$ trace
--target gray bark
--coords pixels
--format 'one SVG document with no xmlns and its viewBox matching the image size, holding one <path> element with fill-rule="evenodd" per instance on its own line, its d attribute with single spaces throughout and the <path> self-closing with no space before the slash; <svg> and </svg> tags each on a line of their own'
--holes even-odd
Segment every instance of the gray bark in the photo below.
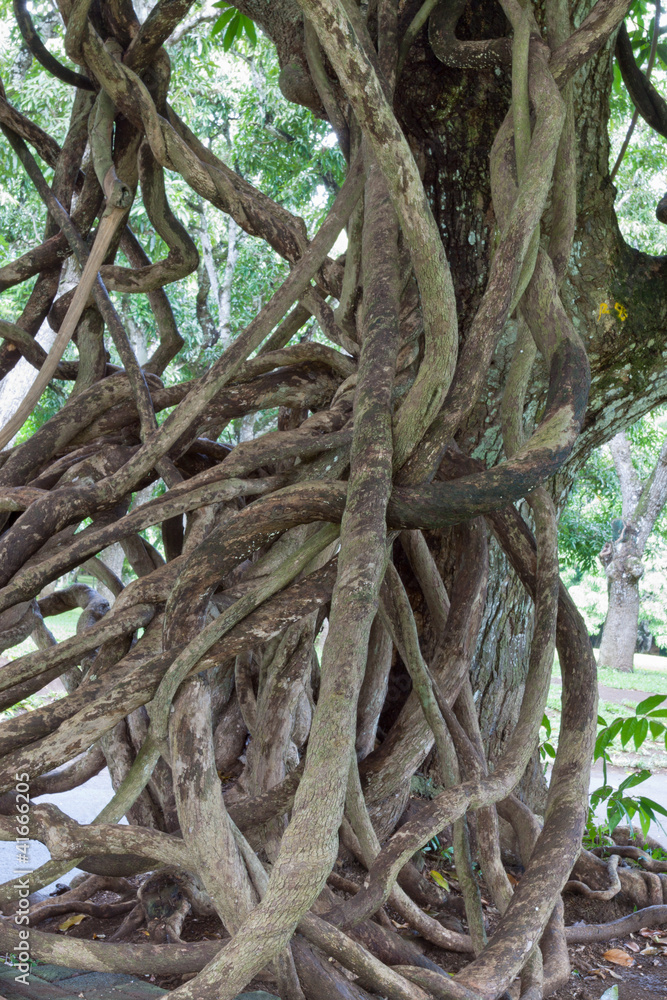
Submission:
<svg viewBox="0 0 667 1000">
<path fill-rule="evenodd" d="M 600 646 L 599 665 L 627 672 L 632 671 L 636 642 L 640 603 L 639 582 L 644 572 L 643 557 L 647 541 L 667 499 L 667 442 L 663 447 L 657 463 L 647 480 L 642 484 L 635 469 L 627 435 L 622 431 L 613 438 L 610 446 L 621 489 L 623 527 L 618 537 L 606 543 L 599 557 L 605 569 L 608 582 L 609 604 Z"/>
</svg>

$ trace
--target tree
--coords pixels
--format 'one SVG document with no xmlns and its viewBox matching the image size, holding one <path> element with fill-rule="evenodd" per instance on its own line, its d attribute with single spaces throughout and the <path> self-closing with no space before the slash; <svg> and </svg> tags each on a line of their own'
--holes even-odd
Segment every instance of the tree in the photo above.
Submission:
<svg viewBox="0 0 667 1000">
<path fill-rule="evenodd" d="M 627 435 L 622 430 L 612 439 L 611 449 L 622 495 L 622 519 L 612 538 L 601 550 L 600 558 L 608 578 L 609 605 L 601 639 L 599 661 L 601 665 L 632 672 L 639 615 L 639 582 L 644 573 L 643 557 L 647 541 L 667 500 L 667 441 L 662 447 L 657 462 L 647 479 L 643 483 L 636 471 Z"/>
<path fill-rule="evenodd" d="M 232 167 L 171 105 L 169 44 L 193 6 L 186 0 L 160 0 L 141 24 L 128 1 L 64 3 L 61 59 L 43 48 L 23 0 L 14 8 L 27 46 L 45 69 L 74 89 L 70 123 L 60 143 L 1 94 L 0 121 L 5 138 L 45 207 L 45 237 L 0 270 L 4 289 L 24 288 L 14 320 L 3 325 L 2 374 L 23 354 L 39 369 L 35 385 L 0 435 L 6 446 L 53 378 L 75 381 L 66 405 L 2 458 L 1 622 L 6 647 L 35 634 L 42 647 L 2 668 L 0 683 L 9 706 L 63 672 L 67 698 L 1 724 L 3 790 L 32 793 L 77 782 L 107 760 L 117 786 L 114 798 L 92 826 L 80 828 L 49 805 L 31 805 L 26 826 L 53 854 L 31 888 L 74 864 L 108 876 L 165 866 L 150 884 L 176 902 L 139 954 L 127 943 L 69 941 L 31 932 L 31 954 L 72 965 L 201 972 L 174 996 L 230 1000 L 270 961 L 283 997 L 500 997 L 519 973 L 525 998 L 547 994 L 568 977 L 561 893 L 580 850 L 596 721 L 595 663 L 584 623 L 559 581 L 555 503 L 546 485 L 556 475 L 556 501 L 589 451 L 665 398 L 665 261 L 627 247 L 615 222 L 606 130 L 616 34 L 629 5 L 601 0 L 586 14 L 557 1 L 536 14 L 517 4 L 354 3 L 350 0 L 239 0 L 233 5 L 275 44 L 284 97 L 329 122 L 349 167 L 322 223 L 309 231 L 284 190 L 262 191 Z M 199 266 L 197 246 L 169 202 L 181 184 L 286 260 L 269 301 L 195 379 L 169 368 L 183 344 L 169 299 Z M 450 823 L 470 934 L 451 932 L 422 908 L 434 892 L 410 864 L 411 856 Z M 556 644 L 563 677 L 562 725 L 543 828 L 516 792 L 534 759 Z M 385 903 L 435 945 L 476 955 L 453 980 L 429 965 L 396 934 L 371 919 Z M 140 297 L 160 341 L 141 367 L 114 302 L 122 294 Z M 230 936 L 225 945 L 174 946 L 189 907 L 216 910 Z M 621 29 L 617 55 L 627 87 L 644 115 L 663 111 Z M 232 448 L 218 439 L 232 418 L 279 406 L 277 428 Z M 438 793 L 398 828 L 413 776 L 435 743 Z M 475 812 L 479 863 L 502 919 L 488 943 L 471 861 L 468 820 Z M 40 598 L 44 585 L 82 564 L 118 595 L 111 609 L 85 585 Z M 497 814 L 515 825 L 526 872 L 513 890 L 501 865 Z M 367 883 L 346 900 L 334 870 L 340 837 L 369 870 Z M 52 647 L 43 618 L 74 604 L 85 608 L 77 636 Z M 96 555 L 120 540 L 136 577 L 125 588 Z M 595 887 L 605 884 L 607 864 L 584 852 L 576 870 Z M 644 880 L 629 873 L 622 885 L 638 907 L 654 901 Z M 72 257 L 80 270 L 76 287 L 58 296 L 63 259 Z M 47 357 L 32 340 L 46 317 L 58 332 Z M 158 479 L 163 493 L 130 510 L 131 498 Z M 148 882 L 127 926 L 152 914 Z M 313 316 L 324 338 L 293 342 Z M 312 652 L 325 617 L 329 624 L 320 662 Z M 14 814 L 2 817 L 3 836 L 16 837 Z M 346 226 L 345 256 L 328 256 Z M 145 537 L 160 524 L 162 552 Z M 1 925 L 0 944 L 12 949 L 11 928 Z M 142 240 L 132 219 L 148 219 Z M 358 977 L 353 983 L 324 954 Z M 61 360 L 71 341 L 79 357 Z M 82 753 L 64 772 L 48 772 Z"/>
<path fill-rule="evenodd" d="M 594 452 L 576 478 L 559 522 L 559 553 L 561 565 L 571 585 L 577 586 L 572 595 L 586 618 L 590 635 L 598 633 L 593 642 L 599 644 L 607 612 L 603 597 L 609 583 L 603 566 L 609 565 L 608 557 L 623 527 L 624 508 L 620 484 L 611 447 L 606 445 Z M 666 520 L 663 512 L 658 514 L 641 557 L 641 592 L 637 593 L 640 626 L 637 630 L 635 651 L 640 651 L 640 638 L 645 640 L 650 633 L 657 645 L 662 645 L 667 624 L 664 614 L 664 596 L 661 591 L 662 568 L 665 556 Z M 659 472 L 663 459 L 662 452 L 665 442 L 664 411 L 659 407 L 622 433 L 626 440 L 626 456 L 631 455 L 632 471 L 638 491 Z M 628 648 L 631 644 L 630 633 L 633 627 L 631 621 L 628 626 Z"/>
</svg>

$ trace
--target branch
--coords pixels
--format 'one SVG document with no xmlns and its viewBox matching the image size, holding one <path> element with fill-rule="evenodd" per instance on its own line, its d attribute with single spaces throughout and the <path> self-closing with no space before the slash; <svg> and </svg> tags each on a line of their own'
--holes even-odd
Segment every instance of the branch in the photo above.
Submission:
<svg viewBox="0 0 667 1000">
<path fill-rule="evenodd" d="M 95 89 L 89 78 L 64 66 L 51 54 L 42 41 L 34 27 L 31 17 L 27 10 L 26 0 L 14 0 L 13 6 L 14 12 L 22 37 L 29 50 L 39 63 L 58 79 L 76 88 L 92 91 Z"/>
<path fill-rule="evenodd" d="M 653 27 L 650 51 L 645 79 L 646 85 L 648 85 L 656 56 L 659 33 L 659 24 L 661 12 L 661 7 L 660 0 L 656 0 L 656 9 Z M 632 118 L 622 145 L 615 163 L 610 174 L 610 180 L 613 181 L 620 167 L 626 152 L 639 116 L 639 110 L 635 107 Z M 619 43 L 617 38 L 617 52 Z"/>
<path fill-rule="evenodd" d="M 652 472 L 645 484 L 636 507 L 635 518 L 639 528 L 637 542 L 640 552 L 642 552 L 648 538 L 667 500 L 667 440 L 663 445 L 660 455 Z"/>
<path fill-rule="evenodd" d="M 622 500 L 622 515 L 625 520 L 635 520 L 637 504 L 642 493 L 642 485 L 633 464 L 629 441 L 625 431 L 621 431 L 610 441 L 610 447 L 615 469 L 620 483 Z"/>
</svg>

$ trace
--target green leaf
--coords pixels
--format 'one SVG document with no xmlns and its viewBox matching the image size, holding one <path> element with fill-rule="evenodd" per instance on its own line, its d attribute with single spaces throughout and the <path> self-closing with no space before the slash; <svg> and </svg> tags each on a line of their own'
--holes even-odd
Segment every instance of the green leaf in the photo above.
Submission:
<svg viewBox="0 0 667 1000">
<path fill-rule="evenodd" d="M 629 717 L 623 722 L 621 730 L 621 743 L 624 748 L 633 735 L 638 721 L 636 717 Z"/>
<path fill-rule="evenodd" d="M 616 809 L 609 813 L 608 814 L 608 820 L 609 832 L 612 833 L 621 822 L 623 818 L 623 811 L 619 809 Z"/>
<path fill-rule="evenodd" d="M 240 21 L 241 16 L 238 11 L 236 11 L 226 30 L 223 40 L 223 51 L 228 52 L 236 39 L 241 34 Z"/>
<path fill-rule="evenodd" d="M 639 810 L 640 827 L 645 838 L 648 834 L 651 823 L 653 817 L 643 809 L 641 807 Z"/>
<path fill-rule="evenodd" d="M 608 723 L 606 721 L 602 716 L 598 715 L 597 718 L 597 722 L 599 727 L 600 726 L 607 727 Z"/>
<path fill-rule="evenodd" d="M 648 721 L 645 717 L 639 720 L 634 732 L 633 736 L 635 747 L 638 750 L 645 740 L 648 732 Z"/>
<path fill-rule="evenodd" d="M 667 695 L 654 695 L 644 700 L 637 705 L 635 710 L 637 715 L 644 715 L 650 712 L 667 699 Z"/>
<path fill-rule="evenodd" d="M 618 734 L 623 726 L 624 720 L 623 718 L 618 718 L 613 721 L 609 727 L 609 731 L 612 739 L 614 739 Z"/>
<path fill-rule="evenodd" d="M 556 752 L 553 746 L 549 743 L 544 743 L 543 748 L 546 754 L 554 760 L 556 756 Z"/>
<path fill-rule="evenodd" d="M 221 32 L 229 22 L 233 20 L 237 16 L 238 12 L 232 7 L 229 7 L 216 21 L 211 32 L 211 37 L 213 37 Z"/>
<path fill-rule="evenodd" d="M 619 793 L 636 786 L 642 783 L 651 776 L 651 771 L 647 769 L 643 769 L 630 775 L 621 782 L 617 790 Z"/>
<path fill-rule="evenodd" d="M 619 805 L 624 811 L 629 820 L 639 811 L 640 807 L 637 800 L 628 796 L 623 796 L 617 800 Z"/>
<path fill-rule="evenodd" d="M 642 796 L 638 800 L 643 808 L 648 812 L 650 811 L 653 814 L 659 814 L 662 815 L 667 816 L 667 809 L 660 804 L 648 798 Z M 653 815 L 652 819 L 656 817 Z"/>
<path fill-rule="evenodd" d="M 599 803 L 610 796 L 613 791 L 612 785 L 603 785 L 593 791 L 590 796 L 590 804 L 593 811 Z"/>
<path fill-rule="evenodd" d="M 544 728 L 546 732 L 546 738 L 549 739 L 552 730 L 550 721 L 547 715 L 544 713 L 540 728 Z"/>
<path fill-rule="evenodd" d="M 242 15 L 242 23 L 245 33 L 254 46 L 257 42 L 257 36 L 255 24 L 251 19 L 246 16 Z"/>
<path fill-rule="evenodd" d="M 618 1000 L 619 995 L 618 990 L 618 985 L 614 985 L 608 989 L 601 995 L 600 1000 Z"/>
<path fill-rule="evenodd" d="M 664 724 L 656 721 L 650 721 L 649 726 L 653 739 L 657 740 L 660 735 L 664 732 L 666 728 Z"/>
</svg>

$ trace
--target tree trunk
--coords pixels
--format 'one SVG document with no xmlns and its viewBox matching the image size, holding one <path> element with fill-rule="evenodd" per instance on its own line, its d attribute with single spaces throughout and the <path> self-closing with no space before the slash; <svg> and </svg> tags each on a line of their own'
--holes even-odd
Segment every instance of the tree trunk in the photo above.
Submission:
<svg viewBox="0 0 667 1000">
<path fill-rule="evenodd" d="M 620 533 L 605 544 L 599 556 L 607 576 L 609 601 L 600 647 L 599 664 L 626 672 L 633 671 L 633 659 L 636 647 L 640 601 L 639 582 L 644 572 L 642 559 L 647 540 L 667 498 L 667 442 L 663 447 L 655 466 L 645 482 L 641 482 L 634 466 L 629 442 L 625 432 L 621 431 L 613 438 L 610 446 L 621 489 L 623 521 Z"/>
<path fill-rule="evenodd" d="M 600 560 L 605 568 L 608 584 L 608 609 L 600 642 L 599 665 L 627 672 L 633 672 L 633 660 L 636 646 L 639 608 L 639 581 L 643 573 L 643 566 L 636 552 L 636 533 L 631 525 L 626 525 L 618 539 L 605 545 L 600 554 Z"/>
<path fill-rule="evenodd" d="M 628 559 L 614 558 L 607 567 L 609 604 L 600 645 L 598 663 L 600 667 L 606 667 L 625 672 L 633 672 L 633 661 L 637 640 L 637 632 L 640 601 L 639 596 L 639 582 L 641 572 L 637 576 L 637 566 L 641 567 L 641 563 L 633 563 L 632 571 L 628 565 Z"/>
</svg>

